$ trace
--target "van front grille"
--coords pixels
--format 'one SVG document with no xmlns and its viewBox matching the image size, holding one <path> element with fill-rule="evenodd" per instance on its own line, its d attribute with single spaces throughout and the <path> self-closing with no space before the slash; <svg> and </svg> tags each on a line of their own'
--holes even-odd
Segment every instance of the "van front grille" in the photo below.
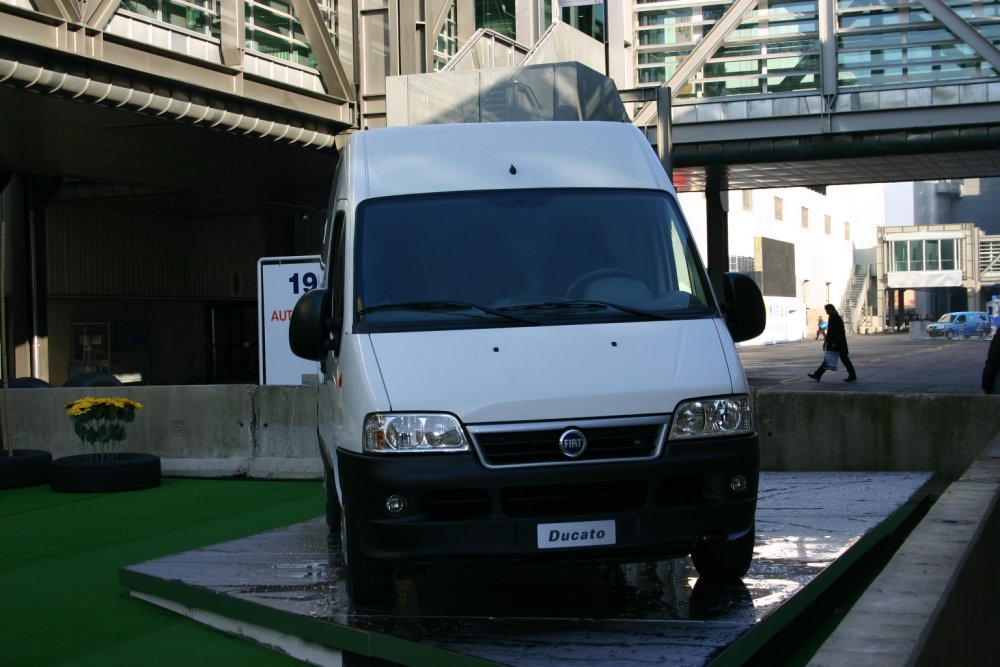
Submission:
<svg viewBox="0 0 1000 667">
<path fill-rule="evenodd" d="M 594 427 L 581 426 L 577 429 L 586 436 L 587 445 L 583 454 L 575 458 L 567 456 L 559 449 L 560 436 L 568 429 L 563 427 L 532 430 L 491 431 L 474 433 L 474 439 L 485 463 L 490 466 L 534 465 L 545 464 L 585 462 L 589 461 L 651 458 L 657 453 L 664 425 L 655 423 Z"/>
</svg>

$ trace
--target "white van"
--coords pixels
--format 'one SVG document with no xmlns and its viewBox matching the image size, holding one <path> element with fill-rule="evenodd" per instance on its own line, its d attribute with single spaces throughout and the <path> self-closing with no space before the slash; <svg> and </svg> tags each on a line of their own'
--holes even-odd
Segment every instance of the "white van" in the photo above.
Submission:
<svg viewBox="0 0 1000 667">
<path fill-rule="evenodd" d="M 326 466 L 327 520 L 343 546 L 347 592 L 355 602 L 385 599 L 393 593 L 393 565 L 548 558 L 636 561 L 692 556 L 702 578 L 731 581 L 745 575 L 753 552 L 759 448 L 747 383 L 733 342 L 757 336 L 764 328 L 764 302 L 751 278 L 727 273 L 722 301 L 714 294 L 667 177 L 645 137 L 631 124 L 590 121 L 426 125 L 362 131 L 350 136 L 338 167 L 321 256 L 326 268 L 322 286 L 302 296 L 291 319 L 290 343 L 298 356 L 323 361 L 325 379 L 320 392 L 320 448 Z"/>
</svg>

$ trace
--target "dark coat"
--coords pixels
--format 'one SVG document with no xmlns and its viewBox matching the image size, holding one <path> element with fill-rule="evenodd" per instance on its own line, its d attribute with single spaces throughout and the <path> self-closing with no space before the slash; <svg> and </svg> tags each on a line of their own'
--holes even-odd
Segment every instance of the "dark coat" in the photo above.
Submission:
<svg viewBox="0 0 1000 667">
<path fill-rule="evenodd" d="M 848 344 L 844 322 L 839 313 L 835 312 L 829 315 L 828 324 L 824 346 L 824 350 L 835 351 L 842 354 L 848 354 Z"/>
<path fill-rule="evenodd" d="M 994 335 L 990 345 L 982 377 L 982 389 L 987 393 L 1000 393 L 1000 387 L 995 386 L 998 372 L 1000 372 L 1000 332 Z"/>
</svg>

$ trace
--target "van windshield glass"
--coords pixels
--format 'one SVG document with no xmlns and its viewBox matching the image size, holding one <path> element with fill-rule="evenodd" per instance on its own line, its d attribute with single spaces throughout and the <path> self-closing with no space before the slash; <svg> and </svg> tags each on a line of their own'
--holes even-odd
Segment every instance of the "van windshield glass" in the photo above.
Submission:
<svg viewBox="0 0 1000 667">
<path fill-rule="evenodd" d="M 673 200 L 662 192 L 639 190 L 524 190 L 452 193 L 368 200 L 358 208 L 355 278 L 356 323 L 361 331 L 385 331 L 405 329 L 543 325 L 588 322 L 710 317 L 717 314 L 702 265 Z"/>
</svg>

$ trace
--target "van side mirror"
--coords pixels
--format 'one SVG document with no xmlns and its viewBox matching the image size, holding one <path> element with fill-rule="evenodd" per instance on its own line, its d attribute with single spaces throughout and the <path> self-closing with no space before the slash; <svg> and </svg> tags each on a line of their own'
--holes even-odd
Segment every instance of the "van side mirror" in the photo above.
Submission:
<svg viewBox="0 0 1000 667">
<path fill-rule="evenodd" d="M 748 275 L 738 272 L 728 272 L 723 275 L 724 300 L 723 310 L 727 324 L 733 338 L 737 342 L 748 340 L 760 335 L 766 326 L 766 310 L 761 291 L 753 280 Z"/>
<path fill-rule="evenodd" d="M 341 322 L 331 319 L 331 297 L 328 289 L 318 288 L 304 293 L 296 304 L 291 317 L 289 329 L 289 341 L 291 350 L 296 356 L 315 361 L 324 361 L 329 351 L 333 350 L 336 355 L 339 351 L 339 345 Z"/>
</svg>

